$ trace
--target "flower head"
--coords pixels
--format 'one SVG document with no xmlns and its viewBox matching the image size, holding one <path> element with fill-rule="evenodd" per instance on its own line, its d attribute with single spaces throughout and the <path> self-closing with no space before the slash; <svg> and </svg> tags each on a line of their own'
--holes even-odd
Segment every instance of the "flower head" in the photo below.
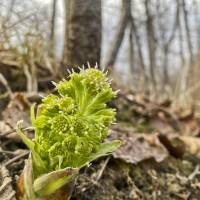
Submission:
<svg viewBox="0 0 200 200">
<path fill-rule="evenodd" d="M 32 121 L 35 131 L 35 139 L 33 143 L 31 140 L 31 148 L 33 156 L 33 163 L 36 169 L 37 168 L 43 167 L 38 170 L 36 176 L 42 173 L 59 169 L 63 169 L 67 167 L 79 168 L 90 162 L 96 158 L 112 151 L 119 145 L 119 142 L 114 141 L 113 143 L 103 144 L 104 139 L 107 137 L 109 125 L 114 121 L 116 112 L 115 109 L 108 108 L 107 103 L 112 100 L 115 95 L 105 74 L 101 70 L 89 68 L 91 69 L 82 70 L 78 73 L 73 73 L 70 75 L 69 80 L 63 80 L 56 84 L 58 95 L 50 94 L 42 100 L 38 114 Z M 34 159 L 35 157 L 40 158 L 40 161 Z M 42 162 L 39 166 L 36 162 Z M 30 146 L 27 141 L 26 144 Z"/>
</svg>

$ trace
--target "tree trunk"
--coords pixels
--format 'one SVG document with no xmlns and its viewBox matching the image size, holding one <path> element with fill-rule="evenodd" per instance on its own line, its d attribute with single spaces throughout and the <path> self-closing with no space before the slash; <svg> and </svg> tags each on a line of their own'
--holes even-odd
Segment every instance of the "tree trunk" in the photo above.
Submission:
<svg viewBox="0 0 200 200">
<path fill-rule="evenodd" d="M 131 76 L 129 77 L 133 78 L 134 73 L 136 69 L 135 68 L 134 58 L 135 58 L 134 46 L 133 35 L 134 35 L 133 31 L 133 27 L 130 23 L 130 27 L 129 40 L 129 58 L 130 70 Z"/>
<path fill-rule="evenodd" d="M 169 46 L 167 45 L 165 46 L 164 47 L 164 53 L 163 68 L 163 79 L 164 77 L 163 84 L 163 88 L 164 90 L 166 85 L 167 87 L 169 83 L 169 74 L 168 67 L 169 53 Z"/>
<path fill-rule="evenodd" d="M 97 64 L 100 65 L 101 41 L 101 30 L 102 26 L 101 11 L 101 0 L 65 0 L 65 10 L 66 14 L 65 25 L 66 23 L 65 32 L 65 37 L 63 57 L 63 62 L 65 66 L 71 67 L 75 67 L 85 65 L 89 62 L 92 67 Z"/>
<path fill-rule="evenodd" d="M 176 3 L 177 9 L 176 7 L 175 19 L 172 29 L 172 31 L 169 37 L 164 43 L 163 47 L 164 53 L 163 70 L 163 71 L 164 83 L 163 81 L 164 86 L 169 85 L 170 81 L 168 66 L 169 62 L 169 53 L 170 47 L 174 39 L 176 32 L 178 28 L 179 22 L 179 5 L 180 4 Z"/>
<path fill-rule="evenodd" d="M 147 17 L 146 24 L 146 29 L 147 37 L 148 49 L 149 57 L 150 69 L 150 73 L 152 81 L 153 87 L 155 90 L 156 86 L 155 70 L 156 66 L 156 49 L 155 36 L 154 23 L 154 19 L 152 14 L 150 10 L 150 5 L 151 1 L 149 0 L 145 0 L 145 5 L 146 19 Z"/>
<path fill-rule="evenodd" d="M 122 11 L 118 27 L 119 27 L 117 31 L 110 49 L 108 59 L 105 65 L 107 69 L 108 68 L 112 68 L 116 60 L 118 52 L 122 42 L 124 36 L 125 30 L 129 21 L 130 17 L 131 5 L 131 0 L 123 0 L 122 3 Z"/>
<path fill-rule="evenodd" d="M 179 41 L 179 47 L 180 51 L 181 67 L 184 68 L 185 66 L 185 61 L 184 54 L 183 39 L 183 32 L 181 24 L 181 14 L 180 9 L 181 5 L 180 4 L 180 0 L 176 0 L 177 4 L 177 11 L 178 19 L 177 23 L 178 21 L 177 27 L 178 25 L 179 36 L 178 34 L 179 38 L 178 37 Z"/>
<path fill-rule="evenodd" d="M 186 34 L 186 38 L 188 49 L 188 50 L 190 57 L 190 61 L 189 65 L 190 69 L 190 71 L 192 66 L 193 60 L 193 49 L 192 44 L 190 31 L 189 26 L 188 12 L 186 8 L 185 0 L 182 0 L 182 4 L 183 14 L 184 23 Z"/>
<path fill-rule="evenodd" d="M 51 22 L 50 27 L 51 25 L 50 29 L 51 28 L 50 32 L 49 45 L 49 51 L 50 55 L 54 56 L 54 52 L 55 36 L 55 29 L 56 13 L 56 4 L 57 0 L 52 0 L 52 11 Z"/>
<path fill-rule="evenodd" d="M 131 18 L 131 24 L 133 28 L 133 31 L 134 35 L 137 48 L 138 54 L 139 63 L 140 71 L 141 80 L 140 81 L 143 89 L 144 87 L 147 93 L 148 89 L 148 88 L 145 87 L 148 86 L 148 76 L 146 74 L 146 67 L 144 62 L 144 58 L 142 48 L 141 39 L 137 29 L 137 27 L 135 23 L 135 20 L 132 16 Z"/>
</svg>

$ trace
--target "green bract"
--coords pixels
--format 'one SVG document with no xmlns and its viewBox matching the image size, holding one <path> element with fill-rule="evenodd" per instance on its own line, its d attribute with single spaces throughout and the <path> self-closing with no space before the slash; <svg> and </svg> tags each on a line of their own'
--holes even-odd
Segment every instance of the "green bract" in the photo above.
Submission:
<svg viewBox="0 0 200 200">
<path fill-rule="evenodd" d="M 69 80 L 63 80 L 56 84 L 55 84 L 58 94 L 58 95 L 51 94 L 43 99 L 36 116 L 34 113 L 34 108 L 32 108 L 32 124 L 35 129 L 35 139 L 33 142 L 25 136 L 22 131 L 18 131 L 24 141 L 32 152 L 34 177 L 37 177 L 45 173 L 66 168 L 66 167 L 79 168 L 90 163 L 91 161 L 116 149 L 119 145 L 119 141 L 112 141 L 108 143 L 103 143 L 108 133 L 108 127 L 115 119 L 115 109 L 107 108 L 107 103 L 115 97 L 116 93 L 112 91 L 109 80 L 107 78 L 105 73 L 97 69 L 89 68 L 91 69 L 81 70 L 80 73 L 72 73 L 69 78 Z"/>
</svg>

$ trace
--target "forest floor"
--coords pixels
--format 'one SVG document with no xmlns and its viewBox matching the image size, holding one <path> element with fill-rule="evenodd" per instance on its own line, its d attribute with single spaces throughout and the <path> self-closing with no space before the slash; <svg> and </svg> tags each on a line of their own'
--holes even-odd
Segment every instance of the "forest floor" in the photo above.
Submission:
<svg viewBox="0 0 200 200">
<path fill-rule="evenodd" d="M 192 109 L 188 109 L 174 108 L 169 100 L 160 103 L 156 102 L 152 102 L 145 98 L 127 91 L 121 90 L 117 99 L 109 106 L 116 107 L 118 112 L 117 119 L 117 124 L 110 127 L 110 134 L 108 139 L 119 138 L 123 143 L 119 149 L 111 155 L 100 159 L 93 163 L 88 167 L 81 170 L 76 182 L 72 200 L 149 200 L 172 200 L 196 200 L 200 199 L 200 120 Z M 0 123 L 0 163 L 1 167 L 0 176 L 0 199 L 14 200 L 16 195 L 16 181 L 23 169 L 25 160 L 27 159 L 29 152 L 15 131 L 14 131 L 17 121 L 23 119 L 26 127 L 30 126 L 29 113 L 30 105 L 34 102 L 40 103 L 42 97 L 38 94 L 33 94 L 15 92 L 10 97 L 0 101 L 1 114 Z M 33 132 L 27 131 L 28 136 L 33 137 Z"/>
</svg>

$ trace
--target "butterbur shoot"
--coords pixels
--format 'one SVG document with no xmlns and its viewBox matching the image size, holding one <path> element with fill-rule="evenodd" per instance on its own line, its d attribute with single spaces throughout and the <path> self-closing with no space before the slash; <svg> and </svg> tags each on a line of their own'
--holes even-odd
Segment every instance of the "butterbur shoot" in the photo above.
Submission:
<svg viewBox="0 0 200 200">
<path fill-rule="evenodd" d="M 20 127 L 22 123 L 18 123 L 18 132 L 31 152 L 31 162 L 32 170 L 33 188 L 25 188 L 26 196 L 24 199 L 32 199 L 49 195 L 53 193 L 66 184 L 70 183 L 74 178 L 80 168 L 87 165 L 92 161 L 100 157 L 108 154 L 115 150 L 120 144 L 120 142 L 116 140 L 105 143 L 104 141 L 108 134 L 108 128 L 115 120 L 116 109 L 108 108 L 107 103 L 111 101 L 116 95 L 110 86 L 110 82 L 105 73 L 97 69 L 90 68 L 85 70 L 82 69 L 78 74 L 74 72 L 70 74 L 69 79 L 61 81 L 55 85 L 58 95 L 50 94 L 42 100 L 42 102 L 38 109 L 36 116 L 35 113 L 35 108 L 32 106 L 31 113 L 32 126 L 35 128 L 35 137 L 33 141 L 26 137 Z M 61 199 L 67 199 L 71 196 L 68 193 L 68 197 Z M 63 175 L 58 177 L 58 173 Z M 48 186 L 51 181 L 52 185 Z"/>
</svg>

